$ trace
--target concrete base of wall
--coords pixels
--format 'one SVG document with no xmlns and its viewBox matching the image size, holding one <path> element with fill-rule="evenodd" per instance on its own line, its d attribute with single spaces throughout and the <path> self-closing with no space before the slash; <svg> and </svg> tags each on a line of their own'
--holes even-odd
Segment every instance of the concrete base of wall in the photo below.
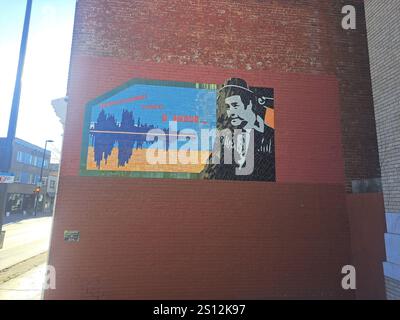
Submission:
<svg viewBox="0 0 400 320">
<path fill-rule="evenodd" d="M 400 281 L 396 280 L 393 279 L 389 277 L 385 277 L 386 290 L 387 294 L 387 299 L 390 300 L 400 300 Z"/>
</svg>

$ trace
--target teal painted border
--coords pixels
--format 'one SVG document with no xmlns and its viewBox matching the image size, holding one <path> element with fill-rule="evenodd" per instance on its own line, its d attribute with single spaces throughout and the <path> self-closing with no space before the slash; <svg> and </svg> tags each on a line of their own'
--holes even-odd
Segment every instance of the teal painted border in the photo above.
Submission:
<svg viewBox="0 0 400 320">
<path fill-rule="evenodd" d="M 147 85 L 192 88 L 213 90 L 217 90 L 222 87 L 222 85 L 171 81 L 135 78 L 120 86 L 90 101 L 85 106 L 84 121 L 80 161 L 80 175 L 83 176 L 109 177 L 144 178 L 178 179 L 199 179 L 201 175 L 196 173 L 168 172 L 154 172 L 132 171 L 111 171 L 87 170 L 87 163 L 89 139 L 90 116 L 93 107 L 103 101 L 136 84 L 142 84 Z"/>
</svg>

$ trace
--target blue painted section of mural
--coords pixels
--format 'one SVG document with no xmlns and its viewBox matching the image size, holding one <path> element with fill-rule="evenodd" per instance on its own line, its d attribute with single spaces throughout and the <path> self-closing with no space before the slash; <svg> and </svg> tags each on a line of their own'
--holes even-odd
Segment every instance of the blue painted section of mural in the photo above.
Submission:
<svg viewBox="0 0 400 320">
<path fill-rule="evenodd" d="M 216 120 L 216 110 L 215 106 L 216 100 L 216 90 L 212 90 L 169 86 L 143 85 L 139 84 L 130 87 L 103 101 L 92 109 L 91 121 L 95 122 L 102 110 L 112 114 L 117 119 L 121 119 L 124 110 L 133 111 L 135 118 L 143 124 L 150 124 L 156 127 L 161 127 L 166 125 L 162 115 L 167 115 L 170 122 L 174 116 L 199 116 L 199 123 L 195 123 L 191 126 L 189 122 L 185 123 L 186 128 L 198 129 L 202 125 L 201 120 L 207 122 L 207 125 L 203 125 L 207 128 L 212 124 L 215 128 Z"/>
<path fill-rule="evenodd" d="M 150 148 L 154 142 L 146 142 L 146 136 L 150 130 L 161 129 L 167 137 L 171 134 L 179 134 L 180 130 L 186 129 L 194 130 L 197 136 L 201 136 L 201 129 L 211 129 L 216 127 L 216 90 L 171 86 L 163 86 L 140 84 L 135 84 L 98 103 L 92 107 L 90 117 L 89 146 L 94 147 L 94 155 L 96 164 L 99 168 L 102 160 L 107 161 L 114 148 L 118 148 L 118 167 L 125 166 L 130 161 L 134 149 Z M 169 121 L 175 121 L 177 126 L 177 132 L 170 132 Z M 186 141 L 178 141 L 174 148 L 179 149 Z M 167 141 L 166 149 L 171 148 Z"/>
</svg>

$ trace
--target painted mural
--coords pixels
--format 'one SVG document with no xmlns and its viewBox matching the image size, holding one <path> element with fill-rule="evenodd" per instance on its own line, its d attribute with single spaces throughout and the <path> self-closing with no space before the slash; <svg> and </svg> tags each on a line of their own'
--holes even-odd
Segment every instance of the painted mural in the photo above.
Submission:
<svg viewBox="0 0 400 320">
<path fill-rule="evenodd" d="M 224 85 L 165 81 L 142 79 L 134 79 L 89 103 L 86 107 L 81 158 L 81 175 L 90 176 L 121 176 L 125 177 L 241 180 L 275 181 L 274 108 L 274 89 L 249 87 L 243 79 L 233 78 L 226 81 Z"/>
</svg>

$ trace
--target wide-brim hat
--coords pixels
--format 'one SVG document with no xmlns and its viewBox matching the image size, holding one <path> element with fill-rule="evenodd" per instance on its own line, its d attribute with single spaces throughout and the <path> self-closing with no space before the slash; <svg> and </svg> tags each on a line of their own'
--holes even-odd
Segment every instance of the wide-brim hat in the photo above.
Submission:
<svg viewBox="0 0 400 320">
<path fill-rule="evenodd" d="M 248 86 L 246 81 L 242 79 L 238 78 L 230 78 L 232 79 L 228 79 L 223 86 L 219 91 L 220 92 L 229 89 L 237 89 L 242 90 L 245 92 L 254 94 L 254 93 Z"/>
</svg>

